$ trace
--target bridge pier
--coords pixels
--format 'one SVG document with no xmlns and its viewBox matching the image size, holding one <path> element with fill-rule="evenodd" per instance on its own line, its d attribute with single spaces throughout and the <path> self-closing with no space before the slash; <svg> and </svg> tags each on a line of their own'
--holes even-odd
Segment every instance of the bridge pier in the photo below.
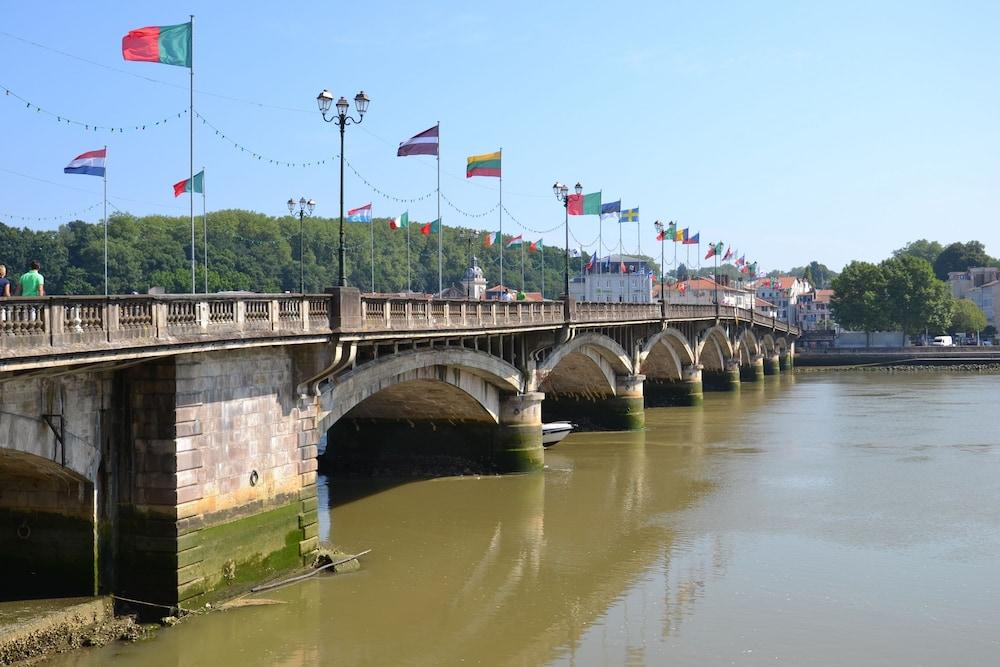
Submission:
<svg viewBox="0 0 1000 667">
<path fill-rule="evenodd" d="M 780 371 L 791 371 L 794 367 L 794 353 L 790 350 L 786 350 L 784 353 L 778 356 L 779 367 Z"/>
<path fill-rule="evenodd" d="M 683 377 L 679 380 L 672 380 L 647 377 L 644 387 L 644 393 L 647 404 L 652 407 L 665 406 L 688 406 L 697 405 L 703 402 L 702 366 L 695 364 L 684 366 L 683 371 Z"/>
<path fill-rule="evenodd" d="M 759 354 L 752 356 L 750 366 L 740 366 L 740 380 L 743 382 L 762 382 L 767 371 L 767 367 L 764 360 L 763 356 Z"/>
<path fill-rule="evenodd" d="M 766 375 L 777 375 L 780 371 L 780 355 L 776 353 L 768 356 L 763 366 L 763 370 Z"/>
<path fill-rule="evenodd" d="M 644 402 L 643 393 L 644 375 L 615 376 L 616 391 L 614 395 L 583 396 L 573 395 L 557 395 L 546 399 L 543 407 L 546 421 L 572 421 L 581 425 L 584 429 L 591 427 L 600 430 L 622 431 L 639 430 L 644 428 Z"/>
<path fill-rule="evenodd" d="M 537 391 L 512 396 L 504 400 L 501 405 L 500 421 L 492 459 L 498 470 L 505 473 L 534 471 L 543 469 L 544 457 L 542 442 L 542 414 L 541 407 L 545 394 Z"/>
<path fill-rule="evenodd" d="M 720 391 L 738 391 L 740 388 L 740 365 L 738 359 L 730 359 L 725 362 L 725 371 L 703 371 L 703 382 L 705 389 Z"/>
</svg>

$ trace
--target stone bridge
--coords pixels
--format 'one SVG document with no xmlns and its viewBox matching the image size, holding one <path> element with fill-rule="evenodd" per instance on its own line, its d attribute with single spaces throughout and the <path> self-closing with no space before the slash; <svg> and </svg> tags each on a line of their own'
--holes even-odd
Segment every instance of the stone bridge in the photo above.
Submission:
<svg viewBox="0 0 1000 667">
<path fill-rule="evenodd" d="M 328 443 L 323 458 L 333 471 L 367 474 L 402 464 L 414 469 L 525 472 L 542 468 L 541 423 L 567 418 L 590 428 L 642 429 L 644 405 L 696 404 L 705 390 L 732 390 L 792 366 L 797 329 L 754 312 L 730 307 L 559 301 L 536 302 L 481 302 L 367 297 L 348 287 L 320 295 L 236 295 L 13 298 L 0 302 L 0 563 L 13 587 L 7 597 L 106 592 L 163 604 L 195 605 L 309 561 L 317 547 L 316 477 L 323 435 Z"/>
</svg>

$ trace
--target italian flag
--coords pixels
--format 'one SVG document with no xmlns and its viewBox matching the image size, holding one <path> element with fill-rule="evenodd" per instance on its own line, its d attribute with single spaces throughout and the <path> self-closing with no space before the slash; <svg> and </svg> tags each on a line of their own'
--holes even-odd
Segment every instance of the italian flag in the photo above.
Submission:
<svg viewBox="0 0 1000 667">
<path fill-rule="evenodd" d="M 507 248 L 520 247 L 522 243 L 522 236 L 518 235 L 509 239 L 506 245 Z"/>
<path fill-rule="evenodd" d="M 184 193 L 189 192 L 200 193 L 204 194 L 204 171 L 195 174 L 193 178 L 185 179 L 173 185 L 174 195 L 176 197 Z"/>
<path fill-rule="evenodd" d="M 420 231 L 421 234 L 428 236 L 432 233 L 436 233 L 440 232 L 440 227 L 441 223 L 440 218 L 429 223 L 427 223 L 421 226 Z"/>
<path fill-rule="evenodd" d="M 394 230 L 408 227 L 409 222 L 408 219 L 408 212 L 405 212 L 398 217 L 389 219 L 389 225 L 390 229 Z"/>
<path fill-rule="evenodd" d="M 122 38 L 122 53 L 125 60 L 152 62 L 191 68 L 192 64 L 192 23 L 164 26 L 153 26 L 131 30 Z"/>
<path fill-rule="evenodd" d="M 500 232 L 491 232 L 484 235 L 483 247 L 490 247 L 500 242 Z"/>
</svg>

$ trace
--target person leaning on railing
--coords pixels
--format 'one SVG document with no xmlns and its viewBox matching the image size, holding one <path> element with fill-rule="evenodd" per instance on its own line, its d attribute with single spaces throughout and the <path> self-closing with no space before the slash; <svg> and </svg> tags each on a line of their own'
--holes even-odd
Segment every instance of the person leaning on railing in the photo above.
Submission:
<svg viewBox="0 0 1000 667">
<path fill-rule="evenodd" d="M 17 289 L 18 296 L 35 297 L 45 297 L 44 278 L 40 272 L 40 263 L 36 260 L 31 260 L 29 271 L 21 275 Z"/>
</svg>

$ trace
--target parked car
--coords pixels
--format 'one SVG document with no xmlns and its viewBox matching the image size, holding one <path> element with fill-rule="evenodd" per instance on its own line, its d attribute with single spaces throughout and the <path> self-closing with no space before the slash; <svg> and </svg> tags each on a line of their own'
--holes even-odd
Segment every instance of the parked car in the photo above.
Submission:
<svg viewBox="0 0 1000 667">
<path fill-rule="evenodd" d="M 942 335 L 940 336 L 936 336 L 930 341 L 929 346 L 935 346 L 948 347 L 954 345 L 953 338 L 948 335 Z"/>
</svg>

